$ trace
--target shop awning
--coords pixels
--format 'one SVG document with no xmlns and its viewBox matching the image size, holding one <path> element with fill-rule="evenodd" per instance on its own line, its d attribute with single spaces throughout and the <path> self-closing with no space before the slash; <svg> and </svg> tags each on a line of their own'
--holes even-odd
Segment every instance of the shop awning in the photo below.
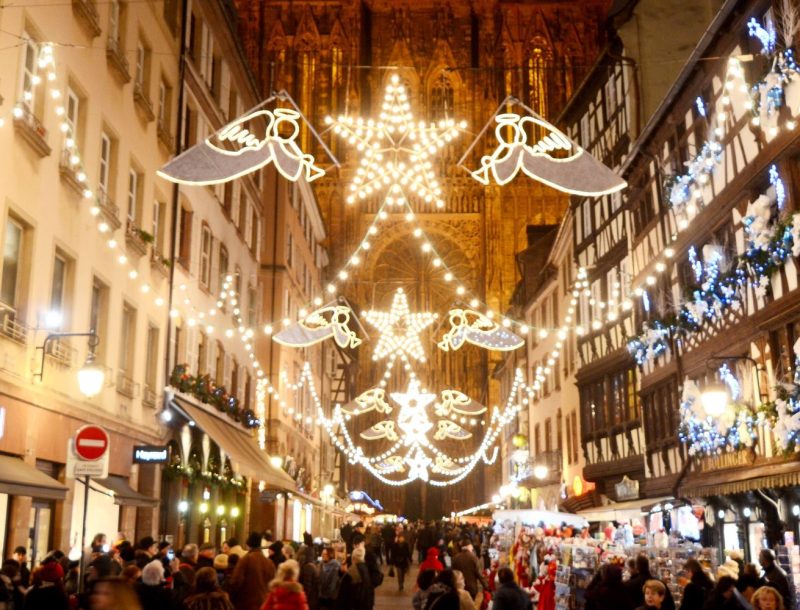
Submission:
<svg viewBox="0 0 800 610">
<path fill-rule="evenodd" d="M 173 405 L 182 412 L 211 438 L 230 459 L 235 471 L 258 481 L 264 481 L 268 487 L 293 491 L 296 485 L 292 478 L 281 469 L 272 465 L 266 453 L 259 446 L 251 434 L 236 423 L 209 411 L 204 408 L 176 395 L 173 399 Z"/>
<path fill-rule="evenodd" d="M 153 498 L 145 495 L 131 488 L 128 482 L 124 477 L 112 475 L 103 479 L 93 479 L 92 484 L 96 483 L 109 491 L 113 497 L 115 504 L 123 506 L 132 506 L 153 508 L 159 504 L 159 500 Z"/>
<path fill-rule="evenodd" d="M 800 486 L 800 471 L 796 470 L 789 472 L 781 472 L 779 467 L 775 465 L 773 474 L 765 474 L 737 480 L 739 473 L 730 472 L 718 473 L 715 482 L 708 481 L 707 477 L 691 479 L 687 477 L 688 481 L 680 488 L 680 495 L 691 498 L 710 497 L 742 493 L 758 489 Z M 752 469 L 751 473 L 756 475 L 756 469 Z M 797 463 L 791 465 L 796 469 Z"/>
<path fill-rule="evenodd" d="M 0 455 L 0 493 L 46 499 L 61 500 L 65 499 L 68 488 L 56 480 L 43 473 L 20 458 L 10 456 Z"/>
<path fill-rule="evenodd" d="M 650 507 L 663 502 L 674 499 L 668 495 L 663 497 L 646 498 L 630 501 L 614 503 L 607 506 L 590 508 L 578 511 L 577 514 L 583 517 L 590 522 L 621 521 L 641 517 L 644 513 L 644 507 Z"/>
</svg>

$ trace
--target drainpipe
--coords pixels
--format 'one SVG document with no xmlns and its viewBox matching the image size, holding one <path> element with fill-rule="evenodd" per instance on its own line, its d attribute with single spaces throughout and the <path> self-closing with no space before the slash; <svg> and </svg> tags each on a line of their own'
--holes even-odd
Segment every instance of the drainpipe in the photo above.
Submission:
<svg viewBox="0 0 800 610">
<path fill-rule="evenodd" d="M 169 314 L 172 309 L 174 294 L 174 283 L 177 247 L 179 196 L 180 184 L 172 183 L 172 208 L 170 246 L 170 262 L 169 287 L 167 309 L 167 322 L 165 372 L 165 383 L 171 373 L 170 367 L 171 353 L 170 345 L 172 336 L 172 319 Z M 183 130 L 186 59 L 186 37 L 188 22 L 188 0 L 182 0 L 182 15 L 180 33 L 179 76 L 176 140 L 176 146 L 175 157 L 183 152 L 184 135 Z"/>
</svg>

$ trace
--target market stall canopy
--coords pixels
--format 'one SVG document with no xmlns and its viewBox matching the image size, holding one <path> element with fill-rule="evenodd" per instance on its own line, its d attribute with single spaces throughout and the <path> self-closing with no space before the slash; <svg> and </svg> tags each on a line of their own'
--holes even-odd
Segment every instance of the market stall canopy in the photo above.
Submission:
<svg viewBox="0 0 800 610">
<path fill-rule="evenodd" d="M 542 524 L 546 527 L 551 526 L 559 526 L 564 523 L 574 528 L 581 528 L 588 527 L 588 521 L 583 516 L 569 513 L 564 513 L 552 511 L 534 510 L 500 510 L 493 513 L 492 518 L 497 524 L 501 524 L 506 521 L 510 521 L 528 526 L 537 526 Z"/>
<path fill-rule="evenodd" d="M 266 452 L 261 449 L 250 433 L 235 423 L 224 420 L 217 415 L 176 395 L 173 399 L 173 405 L 187 417 L 208 434 L 212 441 L 216 442 L 230 459 L 235 471 L 259 481 L 264 481 L 268 486 L 280 489 L 293 490 L 295 486 L 294 480 L 281 469 L 272 465 Z"/>
<path fill-rule="evenodd" d="M 17 457 L 0 455 L 0 493 L 11 495 L 27 496 L 46 499 L 61 500 L 65 499 L 68 488 L 59 482 Z"/>
<path fill-rule="evenodd" d="M 585 510 L 578 511 L 578 515 L 590 522 L 604 522 L 629 520 L 633 518 L 639 518 L 645 513 L 644 508 L 646 506 L 650 507 L 673 499 L 672 495 L 663 497 L 645 498 L 631 501 L 614 503 L 607 506 L 590 508 Z"/>
<path fill-rule="evenodd" d="M 130 506 L 154 508 L 159 505 L 159 500 L 148 496 L 137 491 L 130 487 L 129 483 L 124 477 L 111 475 L 105 478 L 92 480 L 92 484 L 96 483 L 106 489 L 112 495 L 115 504 L 123 506 Z"/>
</svg>

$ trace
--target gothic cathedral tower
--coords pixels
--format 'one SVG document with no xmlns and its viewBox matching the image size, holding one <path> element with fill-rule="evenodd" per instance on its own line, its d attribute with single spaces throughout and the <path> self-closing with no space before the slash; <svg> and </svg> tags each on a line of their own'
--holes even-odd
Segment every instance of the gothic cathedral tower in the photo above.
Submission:
<svg viewBox="0 0 800 610">
<path fill-rule="evenodd" d="M 519 277 L 514 255 L 527 247 L 527 227 L 558 224 L 569 201 L 564 195 L 523 177 L 506 187 L 483 186 L 456 164 L 466 148 L 508 95 L 516 97 L 545 118 L 554 119 L 597 57 L 604 41 L 602 24 L 610 1 L 602 0 L 236 0 L 245 52 L 264 94 L 286 89 L 322 134 L 327 115 L 353 114 L 367 118 L 377 116 L 390 73 L 397 72 L 409 91 L 412 110 L 417 119 L 436 120 L 447 117 L 467 121 L 468 129 L 445 150 L 437 171 L 442 180 L 446 206 L 440 211 L 422 211 L 417 218 L 448 266 L 497 313 L 507 309 Z M 359 282 L 351 286 L 346 296 L 360 309 L 386 309 L 396 288 L 405 288 L 412 309 L 445 312 L 453 302 L 453 291 L 436 280 L 428 258 L 423 256 L 400 214 L 382 224 L 382 238 L 363 263 Z M 347 206 L 343 192 L 353 176 L 358 154 L 328 133 L 322 136 L 343 165 L 313 184 L 327 225 L 332 269 L 337 269 L 372 222 L 380 203 L 376 198 Z M 358 469 L 349 470 L 347 480 L 350 489 L 364 489 L 381 499 L 389 512 L 433 517 L 482 502 L 496 487 L 488 468 L 476 470 L 454 496 L 452 489 L 389 488 Z M 430 348 L 426 383 L 435 388 L 453 387 L 488 405 L 497 405 L 501 397 L 491 375 L 498 360 L 494 353 L 472 348 L 446 354 Z M 369 388 L 379 373 L 370 368 L 369 344 L 360 351 L 359 389 Z M 473 168 L 486 149 L 479 146 L 465 163 Z M 313 146 L 306 133 L 305 148 Z"/>
</svg>

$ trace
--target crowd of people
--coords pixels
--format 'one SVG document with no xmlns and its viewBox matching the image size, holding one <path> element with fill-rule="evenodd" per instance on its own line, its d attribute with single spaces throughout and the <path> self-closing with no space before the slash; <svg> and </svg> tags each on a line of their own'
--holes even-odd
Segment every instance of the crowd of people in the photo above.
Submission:
<svg viewBox="0 0 800 610">
<path fill-rule="evenodd" d="M 491 528 L 422 522 L 366 527 L 361 523 L 344 525 L 340 539 L 330 544 L 305 533 L 301 545 L 274 540 L 269 532 L 251 534 L 242 546 L 234 537 L 223 542 L 219 548 L 212 544 L 186 544 L 177 555 L 169 542 L 146 537 L 134 544 L 124 539 L 108 546 L 105 535 L 99 533 L 84 552 L 85 575 L 80 574 L 81 561 L 54 550 L 29 571 L 25 547 L 18 547 L 0 569 L 0 610 L 373 610 L 376 590 L 387 578 L 395 580 L 398 591 L 411 590 L 413 610 L 556 610 L 551 598 L 539 597 L 534 587 L 521 586 L 515 570 L 490 561 Z M 720 568 L 715 581 L 694 558 L 683 566 L 688 576 L 679 610 L 787 610 L 795 608 L 793 586 L 769 550 L 764 550 L 759 558 L 761 568 L 730 559 Z M 625 566 L 613 563 L 603 565 L 585 591 L 585 610 L 677 610 L 668 586 L 651 573 L 649 559 L 641 554 Z M 408 583 L 406 576 L 415 559 L 420 564 L 416 583 Z"/>
</svg>

